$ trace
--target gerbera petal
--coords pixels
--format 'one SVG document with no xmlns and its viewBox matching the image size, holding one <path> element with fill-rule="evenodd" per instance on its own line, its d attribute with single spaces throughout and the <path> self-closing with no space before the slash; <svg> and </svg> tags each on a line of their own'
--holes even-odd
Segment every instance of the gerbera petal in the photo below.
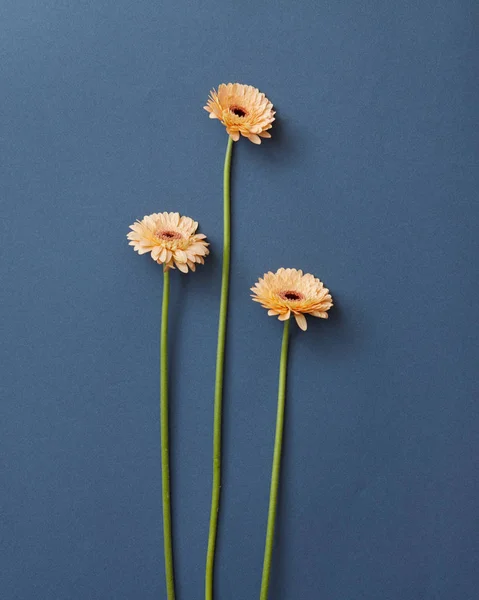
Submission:
<svg viewBox="0 0 479 600">
<path fill-rule="evenodd" d="M 182 250 L 179 249 L 174 252 L 174 258 L 176 263 L 180 262 L 182 263 L 186 263 L 188 259 L 186 252 L 185 252 Z"/>
<path fill-rule="evenodd" d="M 165 248 L 161 248 L 161 251 L 158 257 L 158 258 L 160 261 L 161 262 L 165 262 L 167 258 L 167 254 L 168 254 L 166 249 Z"/>
<path fill-rule="evenodd" d="M 258 145 L 261 144 L 261 139 L 258 135 L 254 134 L 250 134 L 246 137 L 253 143 Z"/>
<path fill-rule="evenodd" d="M 305 317 L 304 314 L 300 313 L 295 313 L 294 315 L 296 322 L 300 328 L 304 331 L 308 330 L 307 329 L 307 322 Z"/>
<path fill-rule="evenodd" d="M 187 273 L 188 271 L 188 266 L 186 263 L 182 263 L 177 261 L 175 261 L 175 264 L 178 269 L 179 270 L 184 273 Z"/>
</svg>

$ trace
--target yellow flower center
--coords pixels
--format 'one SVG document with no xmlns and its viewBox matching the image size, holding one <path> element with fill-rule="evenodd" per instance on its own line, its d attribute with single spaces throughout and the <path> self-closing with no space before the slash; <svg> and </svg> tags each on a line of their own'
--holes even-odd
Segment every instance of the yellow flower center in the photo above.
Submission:
<svg viewBox="0 0 479 600">
<path fill-rule="evenodd" d="M 240 107 L 236 106 L 231 106 L 229 109 L 230 112 L 239 117 L 244 117 L 247 115 L 247 111 Z"/>
<path fill-rule="evenodd" d="M 293 290 L 285 290 L 287 291 L 283 291 L 279 294 L 282 299 L 290 301 L 294 301 L 303 300 L 305 296 L 301 293 Z"/>
</svg>

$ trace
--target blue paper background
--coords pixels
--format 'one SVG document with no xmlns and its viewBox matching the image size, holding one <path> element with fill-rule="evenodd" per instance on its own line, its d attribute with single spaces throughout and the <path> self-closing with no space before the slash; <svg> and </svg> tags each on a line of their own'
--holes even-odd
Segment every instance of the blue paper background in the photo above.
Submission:
<svg viewBox="0 0 479 600">
<path fill-rule="evenodd" d="M 212 258 L 195 275 L 172 274 L 171 381 L 174 525 L 179 599 L 201 599 L 210 497 L 212 403 L 222 237 L 221 180 L 226 137 L 223 127 L 201 110 L 210 88 L 234 80 L 259 86 L 279 111 L 272 139 L 257 147 L 243 139 L 234 147 L 234 240 L 224 419 L 224 481 L 217 564 L 217 599 L 250 600 L 259 596 L 275 414 L 281 325 L 249 299 L 249 287 L 267 270 L 292 265 L 323 278 L 337 302 L 328 322 L 310 319 L 306 335 L 296 329 L 292 337 L 285 448 L 270 600 L 472 600 L 477 598 L 479 555 L 477 459 L 478 257 L 478 5 L 473 0 L 252 2 L 125 0 L 4 0 L 0 6 L 1 160 L 1 451 L 3 466 L 1 500 L 2 600 L 151 600 L 165 597 L 161 527 L 158 413 L 158 349 L 162 269 L 127 246 L 127 225 L 153 211 L 176 210 L 196 218 L 211 241 Z"/>
</svg>

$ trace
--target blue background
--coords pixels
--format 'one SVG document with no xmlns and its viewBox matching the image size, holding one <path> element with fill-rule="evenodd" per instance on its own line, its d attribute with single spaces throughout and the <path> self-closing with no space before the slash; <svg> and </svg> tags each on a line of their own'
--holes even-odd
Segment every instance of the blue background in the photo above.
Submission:
<svg viewBox="0 0 479 600">
<path fill-rule="evenodd" d="M 146 256 L 138 257 L 126 243 L 127 225 L 153 211 L 176 210 L 196 218 L 211 242 L 212 256 L 196 274 L 172 276 L 171 379 L 174 525 L 179 600 L 201 598 L 210 500 L 212 403 L 222 240 L 221 183 L 226 134 L 203 110 L 209 89 L 225 81 L 253 83 L 268 95 L 278 112 L 272 138 L 258 147 L 243 139 L 234 147 L 234 240 L 224 419 L 224 481 L 217 564 L 217 599 L 248 600 L 259 596 L 275 415 L 281 324 L 249 299 L 249 288 L 264 271 L 290 265 L 316 274 L 331 288 L 336 304 L 328 322 L 310 319 L 307 334 L 294 328 L 291 346 L 285 450 L 270 600 L 474 600 L 479 586 L 478 467 L 478 188 L 478 4 L 472 0 L 252 2 L 125 0 L 3 0 L 0 7 L 1 145 L 1 354 L 2 558 L 1 597 L 5 600 L 151 600 L 165 597 L 160 506 L 158 368 L 162 270 Z"/>
</svg>

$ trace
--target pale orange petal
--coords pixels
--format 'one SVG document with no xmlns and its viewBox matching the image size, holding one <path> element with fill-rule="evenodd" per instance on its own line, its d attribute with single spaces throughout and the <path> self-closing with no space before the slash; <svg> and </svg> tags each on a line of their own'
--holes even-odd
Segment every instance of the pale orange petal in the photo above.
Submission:
<svg viewBox="0 0 479 600">
<path fill-rule="evenodd" d="M 305 317 L 304 314 L 300 313 L 295 313 L 294 316 L 296 321 L 298 325 L 303 331 L 307 331 L 307 322 Z"/>
<path fill-rule="evenodd" d="M 164 248 L 162 248 L 158 258 L 159 258 L 160 262 L 165 262 L 168 254 L 166 249 Z"/>
<path fill-rule="evenodd" d="M 254 134 L 250 134 L 246 137 L 253 143 L 258 145 L 261 144 L 261 139 L 258 135 Z"/>
<path fill-rule="evenodd" d="M 188 271 L 188 267 L 186 263 L 175 261 L 175 264 L 178 269 L 184 273 L 187 273 Z"/>
<path fill-rule="evenodd" d="M 188 259 L 187 254 L 182 250 L 178 249 L 174 251 L 174 255 L 175 261 L 176 263 L 180 262 L 182 263 L 186 263 Z"/>
</svg>

